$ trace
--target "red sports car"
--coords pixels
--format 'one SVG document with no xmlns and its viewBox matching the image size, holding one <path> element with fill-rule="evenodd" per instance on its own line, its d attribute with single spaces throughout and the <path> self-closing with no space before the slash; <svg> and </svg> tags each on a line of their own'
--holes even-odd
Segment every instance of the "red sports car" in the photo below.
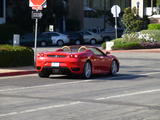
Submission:
<svg viewBox="0 0 160 120">
<path fill-rule="evenodd" d="M 91 46 L 65 46 L 52 52 L 46 52 L 38 53 L 36 59 L 36 68 L 39 75 L 39 77 L 49 77 L 49 75 L 54 74 L 75 74 L 82 75 L 83 77 L 88 79 L 89 78 L 93 75 L 91 74 L 108 74 L 115 75 L 119 70 L 119 63 L 118 59 L 114 56 L 109 54 L 109 52 L 104 53 L 99 49 L 95 47 Z"/>
</svg>

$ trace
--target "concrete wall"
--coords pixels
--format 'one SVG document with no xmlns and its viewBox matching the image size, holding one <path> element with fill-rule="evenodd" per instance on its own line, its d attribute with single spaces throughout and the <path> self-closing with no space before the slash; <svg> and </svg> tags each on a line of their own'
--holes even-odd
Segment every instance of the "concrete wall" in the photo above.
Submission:
<svg viewBox="0 0 160 120">
<path fill-rule="evenodd" d="M 102 30 L 104 27 L 104 19 L 102 18 L 84 18 L 84 22 L 83 20 L 84 24 L 84 29 L 83 27 L 84 30 L 93 29 L 101 28 Z"/>
<path fill-rule="evenodd" d="M 150 21 L 150 23 L 151 23 L 158 24 L 156 23 L 160 24 L 160 15 L 153 15 L 149 17 Z"/>
</svg>

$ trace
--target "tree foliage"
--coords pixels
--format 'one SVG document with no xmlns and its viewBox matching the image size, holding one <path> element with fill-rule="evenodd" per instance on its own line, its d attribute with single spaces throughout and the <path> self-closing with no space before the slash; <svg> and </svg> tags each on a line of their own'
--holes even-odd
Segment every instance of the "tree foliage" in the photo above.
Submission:
<svg viewBox="0 0 160 120">
<path fill-rule="evenodd" d="M 64 16 L 68 13 L 68 9 L 67 2 L 66 0 L 47 0 L 47 8 L 45 8 L 42 10 L 43 16 L 39 21 L 39 31 L 45 31 L 46 27 L 47 27 L 51 24 L 53 25 L 58 21 L 59 17 Z M 12 9 L 13 16 L 12 17 L 8 22 L 16 25 L 21 28 L 22 28 L 26 31 L 32 32 L 34 28 L 34 20 L 31 19 L 31 13 L 32 9 L 29 6 L 29 0 L 15 0 L 15 2 L 13 2 Z"/>
<path fill-rule="evenodd" d="M 143 27 L 142 25 L 143 21 L 137 14 L 136 16 L 136 9 L 135 8 L 131 9 L 130 6 L 128 9 L 127 7 L 124 11 L 123 18 L 122 16 L 122 21 L 126 29 L 127 34 L 128 33 L 140 31 Z"/>
</svg>

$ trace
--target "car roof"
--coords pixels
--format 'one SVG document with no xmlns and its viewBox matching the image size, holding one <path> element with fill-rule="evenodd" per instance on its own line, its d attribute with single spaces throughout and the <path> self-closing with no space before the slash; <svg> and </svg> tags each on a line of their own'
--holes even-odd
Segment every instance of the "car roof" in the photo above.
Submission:
<svg viewBox="0 0 160 120">
<path fill-rule="evenodd" d="M 63 33 L 55 32 L 43 32 L 40 34 L 46 34 L 50 33 L 50 34 L 54 33 L 58 34 L 62 34 Z"/>
</svg>

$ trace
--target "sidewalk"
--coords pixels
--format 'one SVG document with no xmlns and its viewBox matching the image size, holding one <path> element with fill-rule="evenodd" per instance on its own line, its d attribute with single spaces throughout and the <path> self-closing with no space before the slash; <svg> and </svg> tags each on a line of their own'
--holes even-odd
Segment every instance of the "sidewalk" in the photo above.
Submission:
<svg viewBox="0 0 160 120">
<path fill-rule="evenodd" d="M 21 75 L 31 74 L 36 73 L 36 71 L 34 67 L 32 66 L 29 66 L 25 67 L 19 67 L 5 68 L 0 68 L 0 77 L 8 76 Z M 160 53 L 160 49 L 138 49 L 134 50 L 113 50 L 109 52 L 114 53 L 118 53 L 133 52 L 143 52 L 156 53 Z M 105 50 L 104 51 L 105 53 Z"/>
<path fill-rule="evenodd" d="M 4 68 L 0 68 L 0 77 L 10 76 L 21 75 L 31 74 L 36 73 L 35 68 L 32 66 L 27 66 L 25 67 L 18 67 Z"/>
</svg>

